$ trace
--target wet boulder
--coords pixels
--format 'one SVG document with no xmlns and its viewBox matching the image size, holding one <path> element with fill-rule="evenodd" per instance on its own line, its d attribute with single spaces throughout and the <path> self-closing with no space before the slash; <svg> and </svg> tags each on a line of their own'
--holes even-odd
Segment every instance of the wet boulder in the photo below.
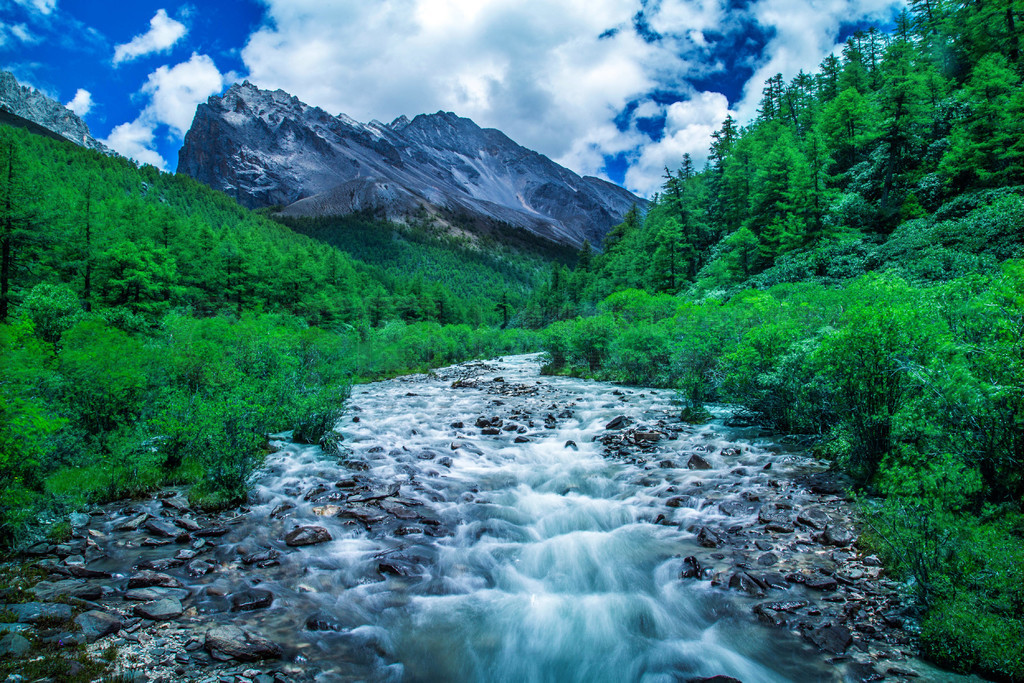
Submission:
<svg viewBox="0 0 1024 683">
<path fill-rule="evenodd" d="M 123 623 L 119 617 L 99 610 L 90 610 L 77 616 L 74 620 L 81 630 L 86 639 L 90 643 L 109 634 L 115 633 L 122 628 Z"/>
<path fill-rule="evenodd" d="M 826 544 L 839 547 L 845 547 L 850 545 L 854 539 L 854 534 L 850 529 L 843 527 L 829 524 L 825 529 L 822 535 L 822 541 Z"/>
<path fill-rule="evenodd" d="M 697 454 L 692 454 L 687 463 L 687 468 L 691 470 L 710 470 L 712 467 L 711 463 L 703 457 Z"/>
<path fill-rule="evenodd" d="M 205 639 L 205 646 L 214 656 L 219 655 L 241 661 L 256 661 L 264 659 L 276 659 L 282 657 L 282 650 L 277 644 L 254 632 L 232 625 L 222 625 L 214 628 L 207 632 Z"/>
<path fill-rule="evenodd" d="M 180 601 L 172 596 L 154 601 L 137 604 L 133 609 L 134 614 L 140 617 L 157 621 L 164 621 L 173 619 L 179 617 L 184 611 Z"/>
<path fill-rule="evenodd" d="M 332 540 L 330 533 L 324 527 L 309 525 L 311 526 L 299 526 L 287 533 L 284 540 L 287 545 L 293 547 L 298 547 L 324 543 Z"/>
<path fill-rule="evenodd" d="M 819 508 L 813 507 L 802 510 L 797 516 L 797 522 L 802 525 L 818 530 L 823 530 L 828 525 L 830 520 L 827 514 Z"/>
<path fill-rule="evenodd" d="M 723 542 L 721 537 L 713 531 L 703 526 L 698 533 L 697 538 L 699 545 L 706 548 L 717 548 L 721 546 Z"/>
<path fill-rule="evenodd" d="M 826 652 L 836 655 L 843 655 L 853 640 L 851 631 L 844 626 L 827 624 L 806 632 L 805 637 L 820 649 Z"/>
<path fill-rule="evenodd" d="M 148 532 L 154 536 L 164 538 L 176 538 L 180 531 L 170 524 L 154 518 L 150 518 L 144 522 L 144 527 Z"/>
<path fill-rule="evenodd" d="M 181 588 L 182 584 L 175 578 L 167 574 L 150 570 L 140 570 L 128 578 L 128 589 L 155 587 L 176 588 Z"/>
<path fill-rule="evenodd" d="M 268 590 L 257 588 L 253 588 L 230 595 L 231 611 L 251 611 L 268 607 L 272 604 L 274 598 L 273 594 Z"/>
<path fill-rule="evenodd" d="M 631 419 L 623 415 L 619 415 L 605 425 L 605 429 L 610 430 L 618 430 L 627 427 L 633 423 Z"/>
<path fill-rule="evenodd" d="M 680 573 L 680 579 L 695 578 L 702 578 L 702 568 L 698 559 L 693 556 L 688 556 L 683 559 L 683 567 Z"/>
<path fill-rule="evenodd" d="M 25 603 L 7 605 L 6 610 L 14 615 L 16 623 L 37 624 L 44 622 L 63 622 L 70 621 L 72 617 L 72 610 L 71 605 L 55 603 L 29 602 Z"/>
</svg>

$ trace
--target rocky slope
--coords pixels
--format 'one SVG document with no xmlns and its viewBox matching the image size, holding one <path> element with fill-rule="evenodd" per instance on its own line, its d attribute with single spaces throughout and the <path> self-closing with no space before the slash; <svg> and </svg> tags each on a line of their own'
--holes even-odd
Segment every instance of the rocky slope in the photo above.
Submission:
<svg viewBox="0 0 1024 683">
<path fill-rule="evenodd" d="M 4 112 L 36 124 L 63 137 L 81 146 L 108 154 L 115 153 L 93 137 L 86 123 L 74 113 L 58 102 L 31 88 L 22 86 L 10 72 L 0 71 L 0 112 Z"/>
<path fill-rule="evenodd" d="M 200 105 L 180 152 L 178 171 L 232 196 L 249 208 L 281 205 L 286 216 L 342 215 L 363 209 L 400 222 L 414 216 L 430 216 L 443 221 L 476 228 L 511 225 L 561 243 L 578 246 L 587 238 L 596 245 L 633 205 L 645 202 L 616 185 L 591 177 L 581 177 L 544 156 L 520 146 L 499 131 L 481 128 L 472 121 L 447 112 L 398 119 L 388 125 L 375 121 L 366 124 L 307 105 L 283 91 L 266 91 L 246 82 Z"/>
</svg>

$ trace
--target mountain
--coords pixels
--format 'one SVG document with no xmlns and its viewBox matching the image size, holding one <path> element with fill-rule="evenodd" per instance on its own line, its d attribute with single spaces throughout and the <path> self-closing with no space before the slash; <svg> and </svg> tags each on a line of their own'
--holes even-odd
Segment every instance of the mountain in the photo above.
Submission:
<svg viewBox="0 0 1024 683">
<path fill-rule="evenodd" d="M 0 71 L 0 120 L 11 125 L 25 128 L 37 133 L 41 132 L 25 122 L 33 123 L 78 145 L 112 155 L 115 153 L 92 136 L 86 123 L 73 112 L 54 100 L 34 89 L 21 85 L 11 72 Z"/>
<path fill-rule="evenodd" d="M 185 137 L 177 170 L 230 195 L 249 208 L 280 206 L 286 216 L 323 216 L 365 211 L 399 222 L 423 215 L 450 224 L 484 230 L 514 226 L 554 241 L 578 247 L 586 238 L 596 245 L 633 205 L 646 202 L 614 184 L 592 177 L 581 177 L 538 153 L 522 147 L 497 130 L 481 128 L 472 121 L 447 112 L 399 118 L 387 125 L 374 120 L 367 124 L 305 104 L 282 90 L 267 91 L 245 82 L 199 105 L 191 127 Z"/>
</svg>

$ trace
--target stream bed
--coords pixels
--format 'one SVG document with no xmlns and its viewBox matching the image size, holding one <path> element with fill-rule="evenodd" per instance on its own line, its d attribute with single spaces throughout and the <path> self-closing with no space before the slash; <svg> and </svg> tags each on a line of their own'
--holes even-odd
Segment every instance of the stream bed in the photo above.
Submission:
<svg viewBox="0 0 1024 683">
<path fill-rule="evenodd" d="M 96 510 L 61 559 L 43 560 L 49 570 L 68 577 L 42 586 L 102 586 L 88 603 L 123 619 L 122 628 L 92 645 L 120 644 L 122 671 L 146 671 L 149 680 L 269 681 L 697 681 L 722 675 L 741 681 L 909 680 L 922 671 L 905 626 L 911 613 L 875 558 L 862 556 L 842 483 L 801 450 L 780 445 L 722 407 L 707 426 L 681 424 L 674 392 L 539 375 L 540 358 L 532 355 L 458 365 L 428 373 L 355 387 L 338 430 L 343 437 L 336 454 L 278 436 L 247 507 L 219 517 L 195 513 L 173 490 L 143 502 Z M 262 651 L 248 654 L 209 635 L 212 629 L 229 625 L 245 629 L 231 634 Z M 154 618 L 139 606 L 177 599 L 180 612 Z"/>
</svg>

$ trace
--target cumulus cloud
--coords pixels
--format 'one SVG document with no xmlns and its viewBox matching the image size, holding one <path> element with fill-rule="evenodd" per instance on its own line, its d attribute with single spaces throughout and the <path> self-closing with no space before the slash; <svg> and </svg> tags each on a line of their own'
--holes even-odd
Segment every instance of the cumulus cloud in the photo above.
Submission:
<svg viewBox="0 0 1024 683">
<path fill-rule="evenodd" d="M 266 23 L 251 35 L 241 54 L 252 81 L 265 88 L 281 88 L 311 104 L 364 121 L 449 109 L 484 126 L 497 127 L 521 144 L 539 151 L 581 173 L 603 175 L 607 158 L 618 156 L 630 162 L 626 185 L 646 195 L 658 190 L 663 166 L 677 167 L 684 151 L 703 161 L 711 135 L 732 107 L 743 123 L 754 114 L 764 79 L 779 71 L 789 78 L 801 69 L 811 70 L 834 48 L 841 23 L 884 18 L 903 0 L 755 0 L 742 4 L 726 0 L 560 0 L 378 0 L 374 2 L 302 0 L 261 0 L 267 9 Z M 734 52 L 749 52 L 741 66 L 752 76 L 736 102 L 729 103 L 712 82 L 736 77 L 724 71 L 737 61 Z M 645 119 L 664 121 L 663 133 L 643 132 L 663 128 L 642 125 Z"/>
<path fill-rule="evenodd" d="M 193 53 L 190 59 L 172 67 L 162 66 L 150 74 L 141 90 L 142 94 L 148 98 L 148 103 L 134 121 L 118 125 L 104 143 L 124 155 L 166 170 L 166 162 L 153 148 L 158 128 L 165 126 L 170 135 L 177 138 L 182 137 L 191 124 L 197 105 L 213 94 L 220 92 L 224 87 L 225 79 L 209 56 Z"/>
<path fill-rule="evenodd" d="M 65 104 L 65 107 L 69 109 L 80 117 L 86 116 L 92 108 L 93 103 L 91 93 L 85 89 L 79 88 L 72 100 Z"/>
<path fill-rule="evenodd" d="M 166 169 L 166 162 L 156 151 L 152 149 L 155 135 L 155 128 L 149 121 L 143 121 L 140 116 L 138 120 L 121 124 L 115 127 L 103 142 L 109 147 L 121 154 L 142 163 L 147 163 L 162 169 Z"/>
<path fill-rule="evenodd" d="M 128 43 L 116 45 L 113 60 L 115 65 L 150 54 L 168 50 L 188 33 L 185 25 L 169 17 L 164 9 L 159 9 L 150 21 L 150 28 L 146 33 L 135 36 Z"/>
</svg>

